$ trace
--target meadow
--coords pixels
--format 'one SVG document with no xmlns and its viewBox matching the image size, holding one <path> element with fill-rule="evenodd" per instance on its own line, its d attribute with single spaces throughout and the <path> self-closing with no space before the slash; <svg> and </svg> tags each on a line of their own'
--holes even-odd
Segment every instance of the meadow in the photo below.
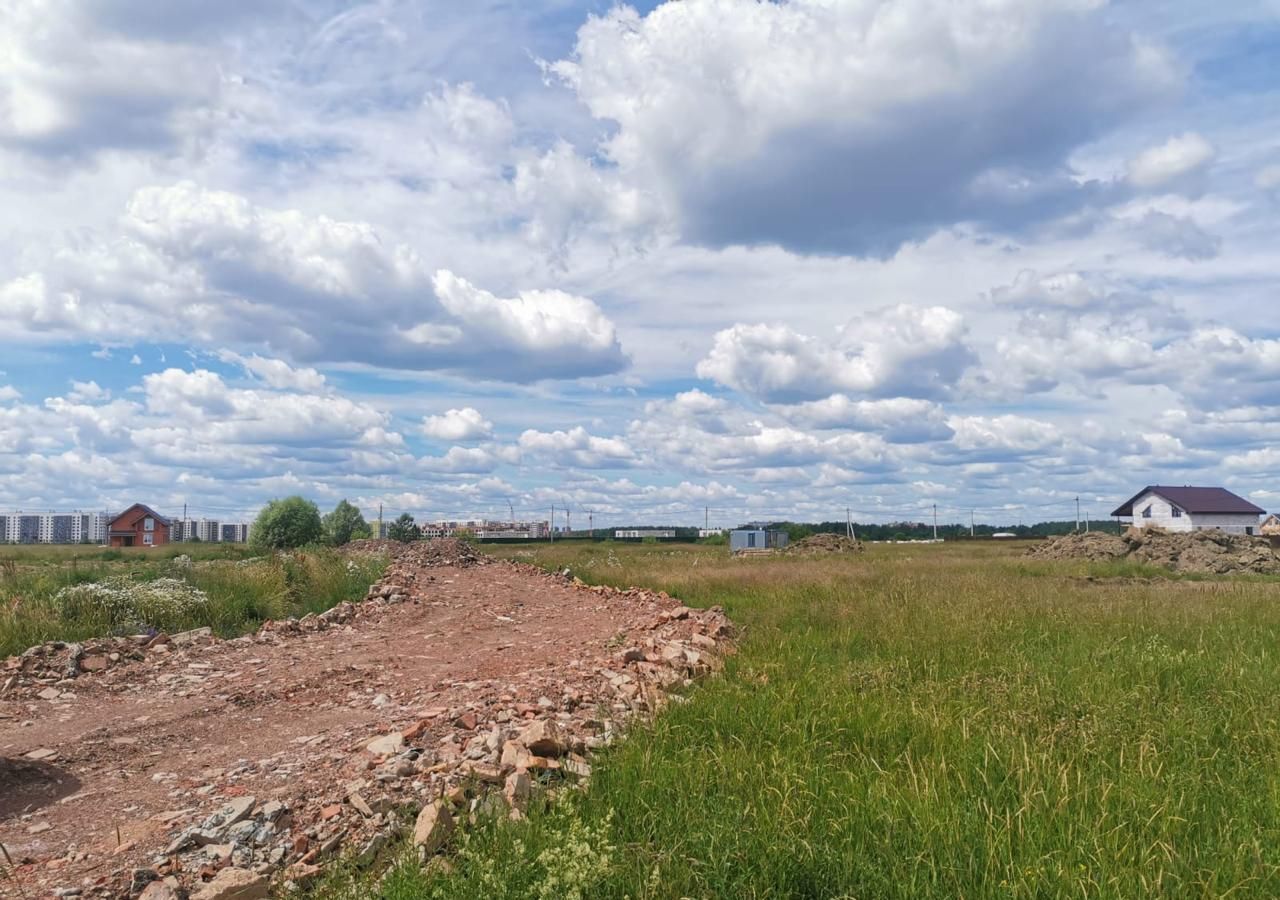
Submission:
<svg viewBox="0 0 1280 900">
<path fill-rule="evenodd" d="M 487 821 L 455 839 L 447 864 L 422 869 L 406 846 L 394 851 L 389 870 L 364 875 L 340 869 L 315 891 L 326 898 L 576 898 L 1269 897 L 1280 895 L 1280 586 L 1276 580 L 1176 579 L 1147 569 L 1026 560 L 1021 545 L 872 546 L 860 557 L 730 559 L 723 548 L 565 543 L 503 552 L 549 567 L 568 567 L 586 581 L 663 589 L 695 606 L 720 604 L 746 629 L 740 652 L 724 671 L 596 759 L 589 792 L 534 809 L 526 822 Z"/>
<path fill-rule="evenodd" d="M 320 548 L 288 554 L 257 556 L 243 545 L 193 543 L 154 548 L 109 549 L 96 546 L 0 546 L 0 657 L 25 651 L 28 647 L 50 640 L 76 641 L 94 637 L 148 630 L 178 631 L 208 626 L 221 636 L 231 637 L 254 630 L 263 621 L 320 612 L 345 600 L 358 601 L 382 572 L 385 561 L 370 557 L 348 558 L 331 549 Z"/>
</svg>

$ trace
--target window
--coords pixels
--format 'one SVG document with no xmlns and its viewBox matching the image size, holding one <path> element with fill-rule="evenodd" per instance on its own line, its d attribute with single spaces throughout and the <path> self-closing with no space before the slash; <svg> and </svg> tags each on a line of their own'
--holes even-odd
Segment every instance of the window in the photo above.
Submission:
<svg viewBox="0 0 1280 900">
<path fill-rule="evenodd" d="M 1172 507 L 1172 515 L 1174 518 L 1178 518 L 1182 517 L 1183 513 L 1181 509 L 1176 507 Z"/>
<path fill-rule="evenodd" d="M 150 547 L 153 543 L 153 535 L 148 533 L 143 535 L 143 544 Z"/>
<path fill-rule="evenodd" d="M 1142 512 L 1142 516 L 1145 518 L 1152 518 L 1152 506 L 1148 505 Z"/>
<path fill-rule="evenodd" d="M 1254 535 L 1254 528 L 1251 526 L 1246 526 L 1245 531 L 1246 535 Z"/>
<path fill-rule="evenodd" d="M 144 521 L 144 530 L 148 532 L 154 531 L 155 523 L 153 517 L 146 517 Z"/>
</svg>

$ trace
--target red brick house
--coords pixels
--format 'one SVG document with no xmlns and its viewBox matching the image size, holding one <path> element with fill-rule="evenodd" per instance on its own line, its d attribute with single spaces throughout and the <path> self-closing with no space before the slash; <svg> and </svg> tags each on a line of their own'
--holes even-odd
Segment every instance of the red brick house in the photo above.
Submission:
<svg viewBox="0 0 1280 900">
<path fill-rule="evenodd" d="M 170 541 L 170 520 L 162 516 L 143 504 L 135 504 L 110 521 L 109 527 L 109 542 L 111 547 L 149 547 L 165 545 Z"/>
</svg>

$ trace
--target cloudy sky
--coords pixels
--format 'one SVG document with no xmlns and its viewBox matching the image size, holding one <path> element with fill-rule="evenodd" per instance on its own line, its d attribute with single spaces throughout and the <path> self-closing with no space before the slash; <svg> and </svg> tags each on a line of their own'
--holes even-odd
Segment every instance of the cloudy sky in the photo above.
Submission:
<svg viewBox="0 0 1280 900">
<path fill-rule="evenodd" d="M 541 514 L 568 505 L 578 523 L 671 522 L 730 524 L 755 517 L 918 519 L 936 503 L 943 521 L 1031 521 L 1074 516 L 1075 496 L 1096 517 L 1148 482 L 1224 484 L 1273 509 L 1280 500 L 1280 0 L 778 0 L 683 0 L 615 7 L 604 1 L 328 0 L 10 0 L 0 6 L 0 508 L 117 508 L 138 499 L 164 510 L 233 517 L 287 492 L 430 518 Z"/>
</svg>

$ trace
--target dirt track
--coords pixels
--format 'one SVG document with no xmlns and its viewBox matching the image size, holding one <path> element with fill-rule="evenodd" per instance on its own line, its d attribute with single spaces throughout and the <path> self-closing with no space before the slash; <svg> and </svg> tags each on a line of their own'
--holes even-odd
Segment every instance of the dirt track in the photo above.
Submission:
<svg viewBox="0 0 1280 900">
<path fill-rule="evenodd" d="M 0 696 L 0 757 L 49 757 L 27 762 L 0 799 L 0 840 L 16 864 L 28 896 L 57 887 L 97 888 L 105 895 L 118 895 L 133 866 L 155 866 L 178 828 L 199 819 L 228 798 L 252 794 L 259 803 L 281 799 L 293 812 L 296 834 L 322 826 L 309 820 L 323 804 L 342 804 L 352 779 L 368 777 L 375 764 L 362 749 L 377 735 L 425 722 L 422 745 L 479 735 L 495 720 L 501 722 L 570 710 L 584 697 L 578 684 L 615 656 L 619 632 L 653 628 L 654 616 L 679 604 L 646 592 L 594 592 L 520 566 L 498 564 L 466 568 L 445 567 L 419 572 L 408 603 L 360 605 L 357 618 L 313 633 L 278 632 L 147 653 L 147 657 L 49 687 L 31 683 Z M 0 896 L 16 888 L 0 880 Z"/>
</svg>

